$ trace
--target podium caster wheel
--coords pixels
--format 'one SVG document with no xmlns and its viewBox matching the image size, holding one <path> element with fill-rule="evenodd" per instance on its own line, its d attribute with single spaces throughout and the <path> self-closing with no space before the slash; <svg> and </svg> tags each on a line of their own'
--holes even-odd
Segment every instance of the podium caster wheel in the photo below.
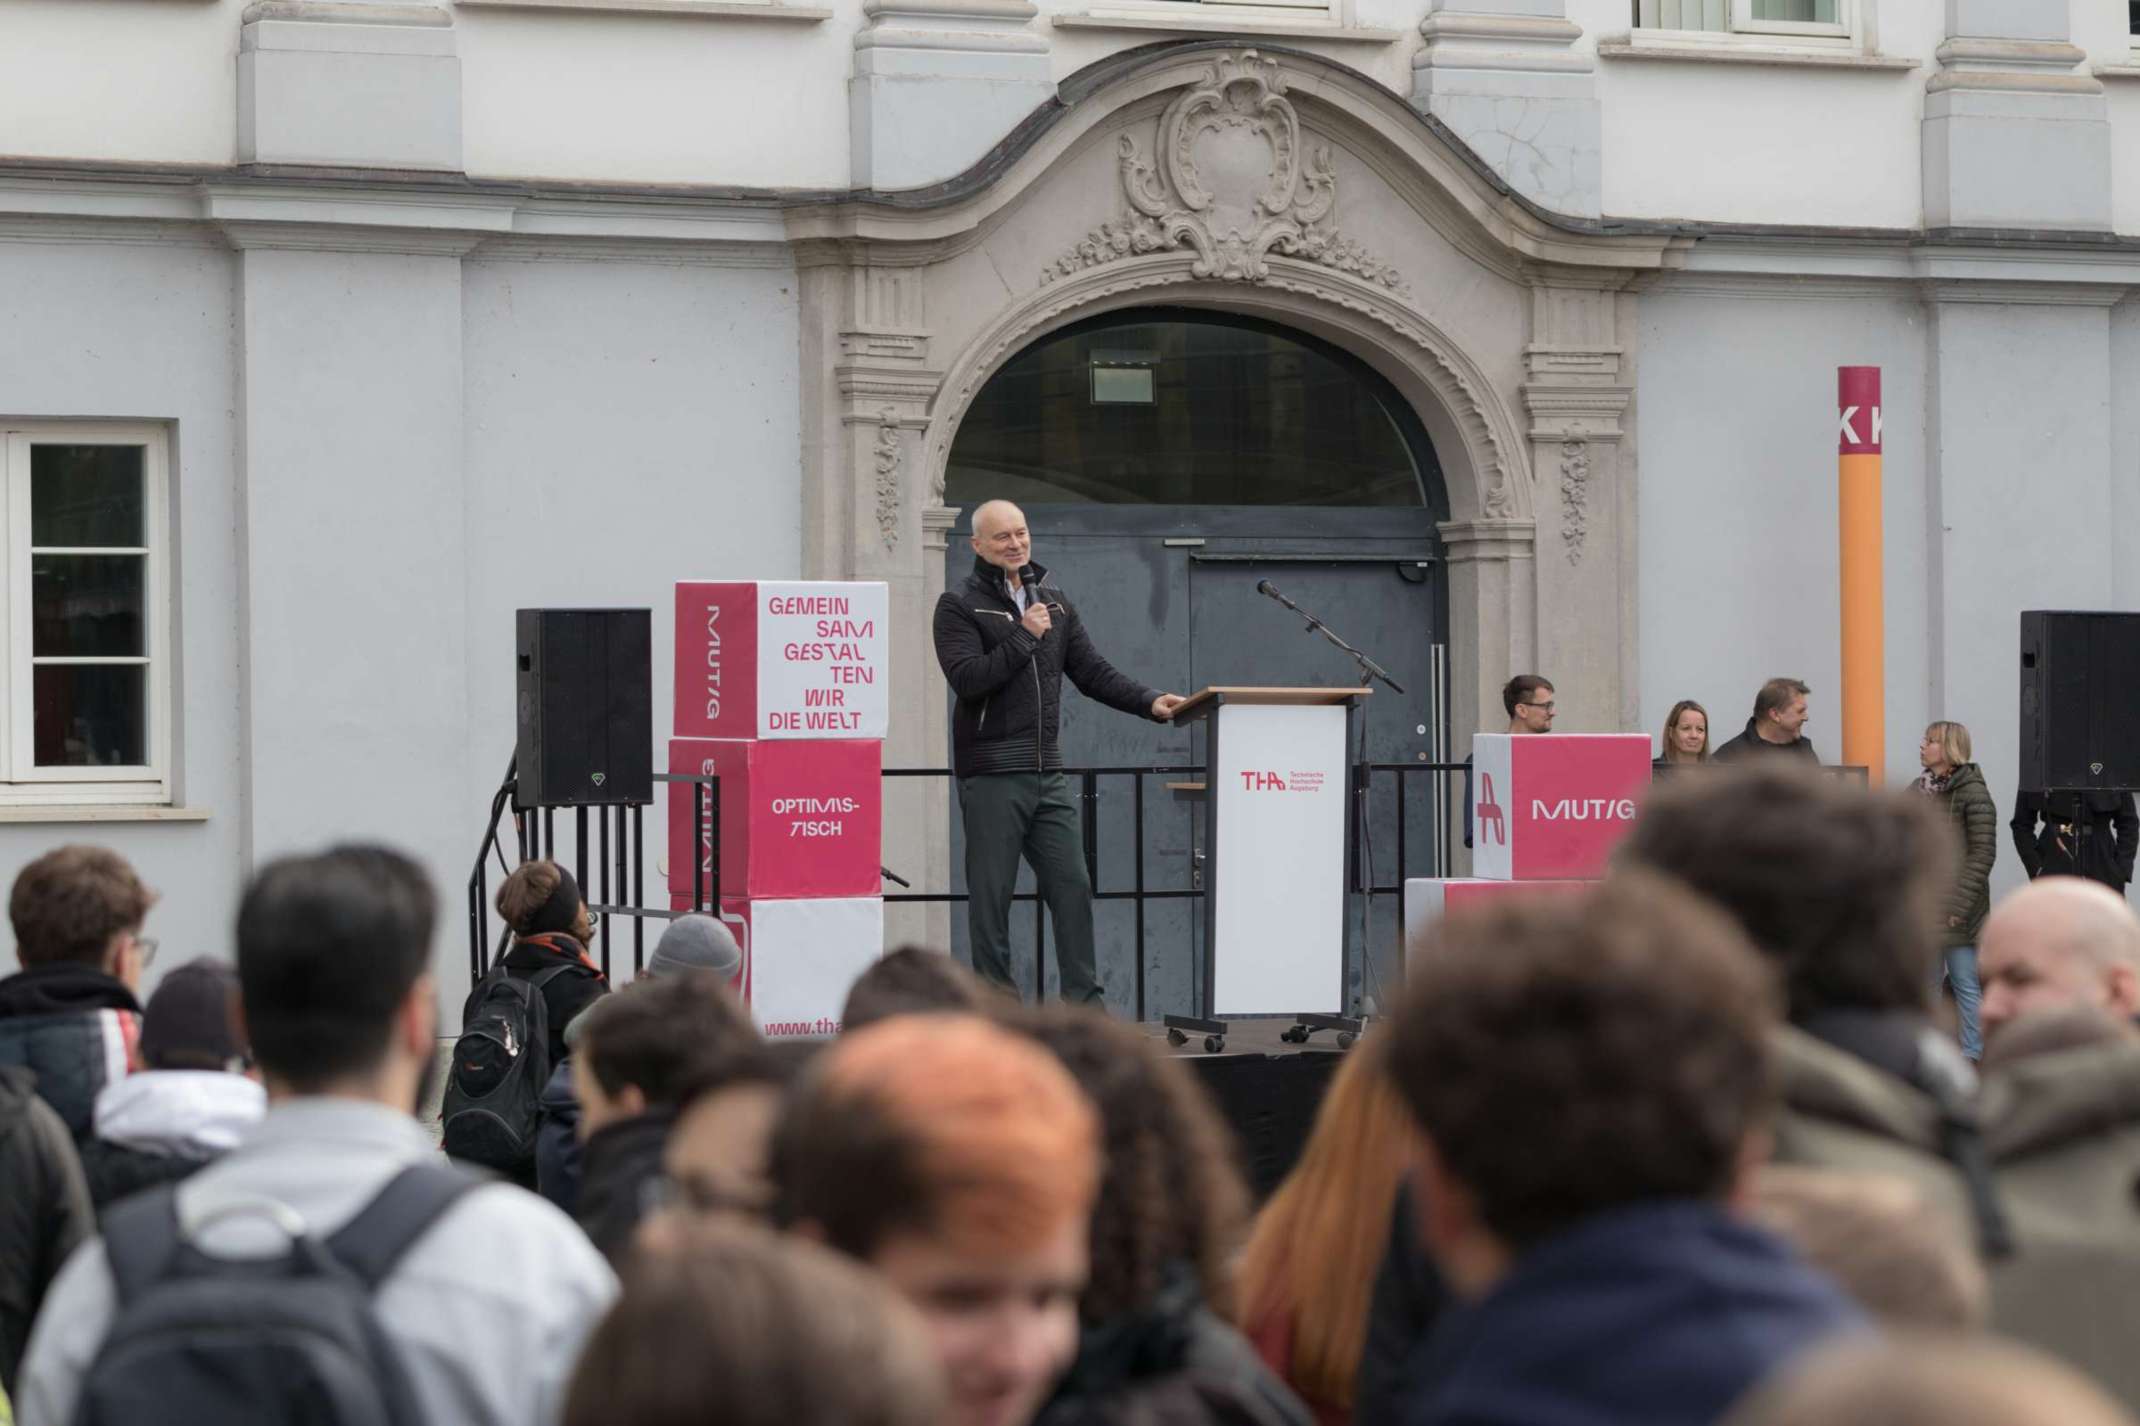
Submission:
<svg viewBox="0 0 2140 1426">
<path fill-rule="evenodd" d="M 1349 1050 L 1356 1042 L 1356 1036 L 1350 1032 L 1339 1032 L 1335 1038 L 1336 1045 L 1339 1050 Z"/>
<path fill-rule="evenodd" d="M 1305 1027 L 1296 1025 L 1281 1031 L 1281 1040 L 1286 1043 L 1295 1044 L 1305 1043 L 1308 1038 Z"/>
<path fill-rule="evenodd" d="M 1223 1036 L 1215 1035 L 1205 1036 L 1204 1047 L 1207 1053 L 1217 1054 L 1225 1049 L 1226 1041 Z"/>
<path fill-rule="evenodd" d="M 1181 1047 L 1187 1043 L 1187 1037 L 1180 1029 L 1169 1027 L 1166 1032 L 1166 1037 L 1169 1044 L 1174 1047 Z"/>
</svg>

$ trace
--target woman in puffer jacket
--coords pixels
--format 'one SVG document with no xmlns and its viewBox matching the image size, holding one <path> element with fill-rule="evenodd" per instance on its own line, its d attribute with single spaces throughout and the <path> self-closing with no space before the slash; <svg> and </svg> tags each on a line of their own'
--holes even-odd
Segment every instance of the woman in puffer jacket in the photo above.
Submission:
<svg viewBox="0 0 2140 1426">
<path fill-rule="evenodd" d="M 1939 801 L 1956 831 L 1960 854 L 1956 877 L 1944 903 L 1941 928 L 1943 978 L 1955 1001 L 1962 1050 L 1973 1062 L 1982 1056 L 1978 1012 L 1981 994 L 1977 971 L 1977 939 L 1990 908 L 1989 876 L 1996 857 L 1998 815 L 1980 768 L 1972 761 L 1972 742 L 1967 728 L 1958 722 L 1938 721 L 1928 725 L 1919 751 L 1924 771 L 1916 786 Z"/>
</svg>

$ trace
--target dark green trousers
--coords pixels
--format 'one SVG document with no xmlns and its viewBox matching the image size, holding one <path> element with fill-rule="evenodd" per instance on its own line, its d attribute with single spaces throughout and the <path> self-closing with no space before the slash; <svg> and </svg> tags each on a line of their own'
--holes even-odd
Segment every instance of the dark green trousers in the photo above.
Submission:
<svg viewBox="0 0 2140 1426">
<path fill-rule="evenodd" d="M 958 780 L 966 843 L 966 864 L 972 958 L 977 973 L 1015 993 L 1009 958 L 1009 922 L 1020 857 L 1034 868 L 1039 893 L 1052 920 L 1062 999 L 1074 1003 L 1101 1002 L 1104 993 L 1096 972 L 1091 886 L 1084 859 L 1079 810 L 1060 771 L 981 774 Z"/>
</svg>

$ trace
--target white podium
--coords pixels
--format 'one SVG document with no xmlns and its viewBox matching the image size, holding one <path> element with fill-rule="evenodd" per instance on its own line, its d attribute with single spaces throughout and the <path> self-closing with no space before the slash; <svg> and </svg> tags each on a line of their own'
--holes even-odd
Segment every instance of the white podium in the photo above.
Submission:
<svg viewBox="0 0 2140 1426">
<path fill-rule="evenodd" d="M 1228 1016 L 1288 1016 L 1296 1018 L 1296 1039 L 1319 1027 L 1355 1034 L 1359 1025 L 1343 1017 L 1347 820 L 1351 812 L 1349 756 L 1354 711 L 1370 690 L 1363 688 L 1207 687 L 1188 698 L 1175 715 L 1175 722 L 1206 720 L 1207 817 L 1205 871 L 1206 907 L 1202 988 L 1197 1015 L 1163 1017 L 1174 1044 L 1200 1032 L 1209 1051 L 1223 1050 Z"/>
</svg>

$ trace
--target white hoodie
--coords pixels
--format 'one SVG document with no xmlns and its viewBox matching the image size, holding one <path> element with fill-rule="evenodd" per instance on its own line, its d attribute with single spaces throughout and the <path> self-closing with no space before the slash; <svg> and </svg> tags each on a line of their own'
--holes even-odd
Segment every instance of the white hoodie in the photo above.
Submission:
<svg viewBox="0 0 2140 1426">
<path fill-rule="evenodd" d="M 135 1073 L 106 1086 L 95 1101 L 94 1134 L 99 1139 L 146 1152 L 199 1156 L 226 1152 L 236 1147 L 265 1114 L 265 1090 L 255 1081 L 237 1073 L 191 1070 L 154 1070 Z"/>
</svg>

